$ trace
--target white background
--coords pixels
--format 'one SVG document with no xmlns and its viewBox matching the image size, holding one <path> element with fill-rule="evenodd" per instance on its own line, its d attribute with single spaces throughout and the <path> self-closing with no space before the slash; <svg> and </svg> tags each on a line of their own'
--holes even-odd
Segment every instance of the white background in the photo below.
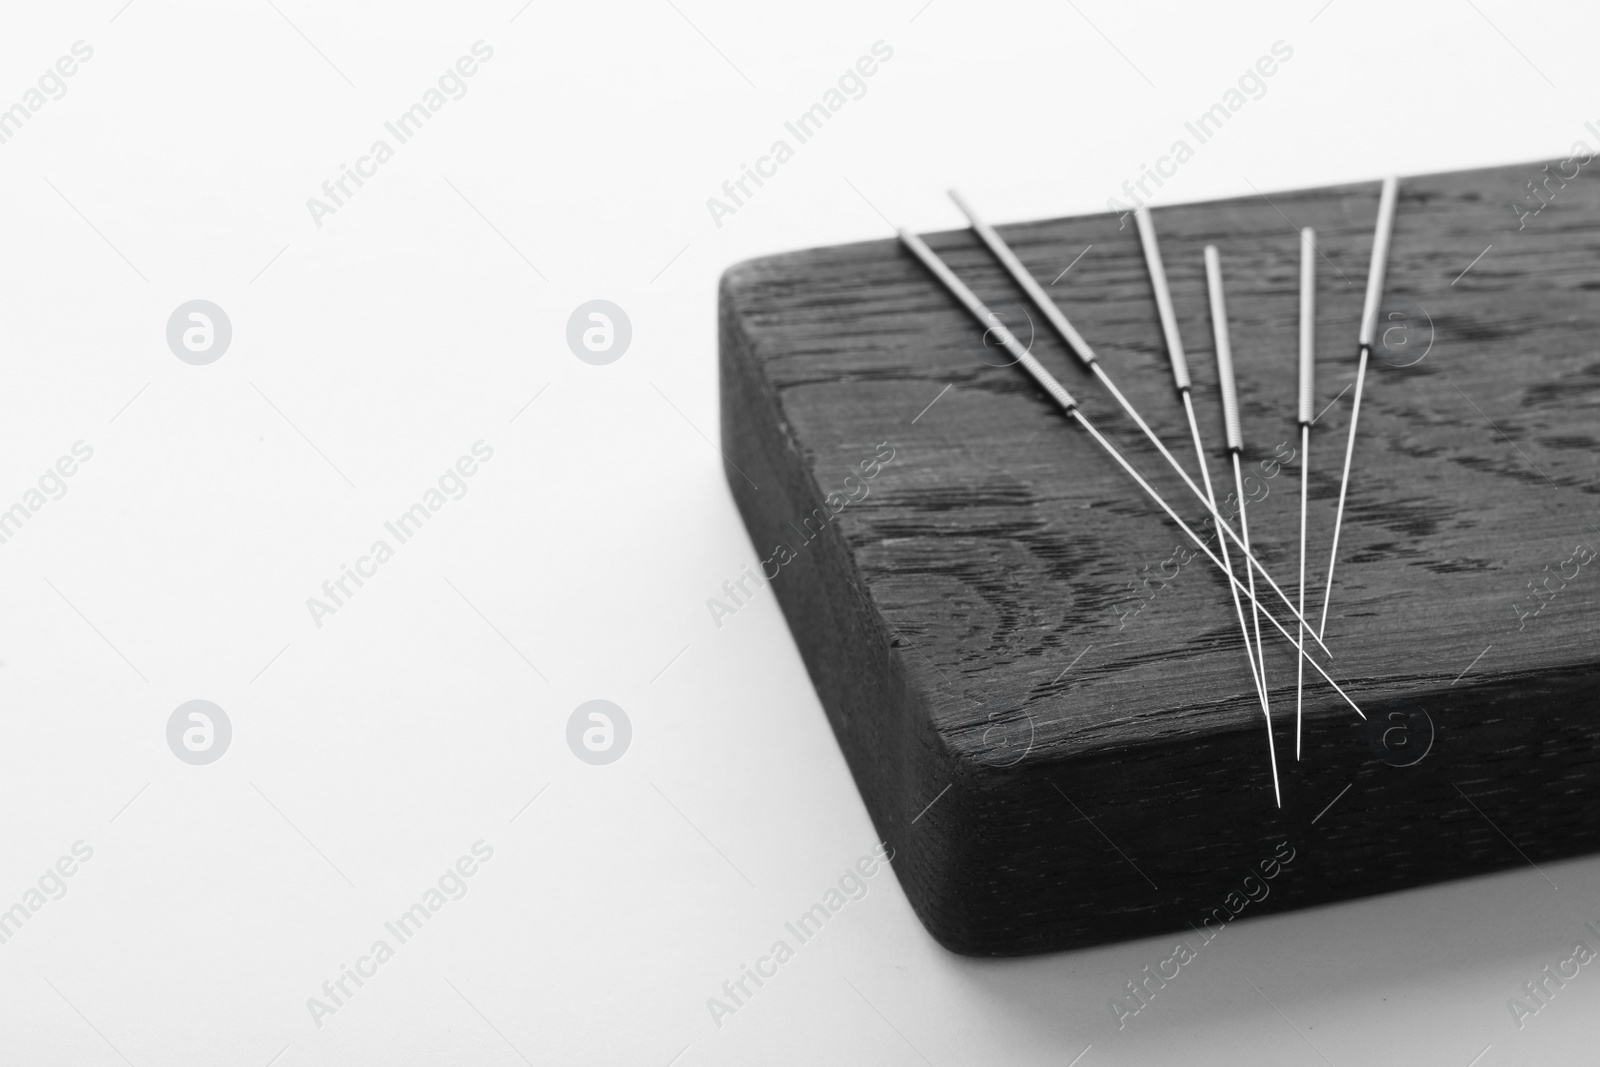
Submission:
<svg viewBox="0 0 1600 1067">
<path fill-rule="evenodd" d="M 705 1006 L 876 839 L 770 592 L 714 628 L 704 601 L 756 558 L 728 494 L 717 453 L 715 283 L 724 267 L 755 254 L 889 235 L 885 219 L 927 230 L 958 224 L 942 190 L 958 185 L 996 221 L 1098 210 L 1280 38 L 1295 56 L 1162 192 L 1159 203 L 1563 156 L 1596 107 L 1595 10 L 1581 4 L 1308 2 L 1217 5 L 813 3 L 786 8 L 696 0 L 615 5 L 210 3 L 99 0 L 9 7 L 0 37 L 0 106 L 12 104 L 78 39 L 95 55 L 0 151 L 0 508 L 15 502 L 78 439 L 95 455 L 0 551 L 0 907 L 15 901 L 80 838 L 95 854 L 0 952 L 0 1062 L 22 1064 L 420 1064 L 1069 1063 L 1317 1063 L 1529 1063 L 1593 1056 L 1600 982 L 1587 968 L 1519 1033 L 1505 1004 L 1600 917 L 1600 862 L 1528 870 L 1237 925 L 1119 1033 L 1106 1000 L 1171 949 L 1164 939 L 1007 962 L 955 958 L 933 944 L 885 872 L 719 1029 Z M 480 438 L 495 458 L 337 614 L 314 626 L 305 603 Z M 880 39 L 895 52 L 855 100 L 720 229 L 704 204 Z M 319 1029 L 306 1003 L 478 839 L 495 850 L 469 885 Z M 495 56 L 320 229 L 305 205 L 480 38 Z M 613 766 L 586 766 L 566 746 L 567 716 L 592 697 L 616 701 L 632 718 L 633 747 Z M 232 748 L 213 766 L 186 766 L 166 746 L 167 716 L 193 697 L 217 701 L 234 723 Z M 232 347 L 211 366 L 184 365 L 165 345 L 168 314 L 194 297 L 216 301 L 233 321 Z M 580 363 L 563 339 L 571 310 L 596 297 L 627 309 L 633 345 L 609 367 Z"/>
</svg>

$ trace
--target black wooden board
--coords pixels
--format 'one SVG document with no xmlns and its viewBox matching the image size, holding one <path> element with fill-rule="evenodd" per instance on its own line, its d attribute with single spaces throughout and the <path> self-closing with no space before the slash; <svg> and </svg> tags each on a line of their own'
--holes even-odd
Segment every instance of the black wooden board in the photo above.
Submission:
<svg viewBox="0 0 1600 1067">
<path fill-rule="evenodd" d="M 1333 673 L 1369 716 L 1366 723 L 1307 670 L 1303 760 L 1295 761 L 1295 658 L 1284 641 L 1269 639 L 1266 659 L 1284 807 L 1274 807 L 1264 725 L 1224 578 L 1201 557 L 1184 564 L 1183 538 L 1081 430 L 1062 416 L 895 240 L 776 255 L 730 268 L 720 289 L 722 432 L 729 484 L 867 807 L 912 904 L 935 938 L 958 953 L 1005 955 L 1066 948 L 1392 890 L 1600 849 L 1600 626 L 1600 450 L 1600 184 L 1578 160 L 1402 179 L 1377 352 L 1368 372 L 1326 639 Z M 1201 253 L 1208 242 L 1221 249 L 1247 451 L 1250 528 L 1263 561 L 1293 596 L 1298 565 L 1299 435 L 1296 419 L 1299 226 L 1318 230 L 1318 409 L 1310 450 L 1307 615 L 1320 611 L 1355 369 L 1355 342 L 1377 203 L 1377 182 L 1158 209 L 1155 215 L 1219 496 L 1234 485 L 1223 437 Z M 1103 214 L 998 227 L 1094 347 L 1113 378 L 1179 458 L 1196 470 L 1132 219 Z M 1085 374 L 969 230 L 927 236 L 1192 524 L 1205 514 L 1104 392 Z M 1244 877 L 1292 851 L 1262 900 L 1237 909 Z"/>
</svg>

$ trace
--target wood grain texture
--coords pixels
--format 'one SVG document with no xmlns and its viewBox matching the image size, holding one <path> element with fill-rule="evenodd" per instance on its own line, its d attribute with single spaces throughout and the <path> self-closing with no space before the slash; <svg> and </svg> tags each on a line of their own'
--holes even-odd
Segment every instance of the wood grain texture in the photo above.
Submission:
<svg viewBox="0 0 1600 1067">
<path fill-rule="evenodd" d="M 938 941 L 959 953 L 1016 955 L 1196 926 L 1285 840 L 1297 857 L 1251 916 L 1600 849 L 1598 609 L 1600 550 L 1596 430 L 1600 399 L 1600 186 L 1585 168 L 1537 216 L 1518 217 L 1538 164 L 1403 180 L 1380 328 L 1388 338 L 1369 366 L 1326 639 L 1333 673 L 1369 715 L 1368 724 L 1307 671 L 1304 761 L 1294 762 L 1295 658 L 1282 639 L 1268 638 L 1266 665 L 1285 806 L 1274 808 L 1264 726 L 1225 581 L 1201 556 L 1179 567 L 1181 536 L 1082 431 L 1063 417 L 896 241 L 880 241 L 757 259 L 728 270 L 720 290 L 723 441 L 729 483 L 855 779 L 913 906 Z M 1220 247 L 1251 484 L 1250 525 L 1260 556 L 1292 596 L 1298 564 L 1299 431 L 1296 422 L 1299 226 L 1318 230 L 1318 406 L 1310 450 L 1307 617 L 1319 612 L 1347 425 L 1359 317 L 1379 189 L 1372 183 L 1173 207 L 1154 212 L 1219 497 L 1230 492 L 1202 260 L 1204 244 Z M 1192 474 L 1196 472 L 1133 222 L 1107 214 L 998 227 L 1096 350 L 1112 377 Z M 1205 513 L 967 230 L 926 239 L 1078 397 L 1085 410 L 1193 525 Z M 893 452 L 870 480 L 861 465 Z"/>
</svg>

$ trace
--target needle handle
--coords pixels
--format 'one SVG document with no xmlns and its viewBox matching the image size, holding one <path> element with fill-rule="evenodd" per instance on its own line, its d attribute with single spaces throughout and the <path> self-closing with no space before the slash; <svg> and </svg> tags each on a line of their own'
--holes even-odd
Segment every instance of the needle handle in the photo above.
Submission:
<svg viewBox="0 0 1600 1067">
<path fill-rule="evenodd" d="M 1076 400 L 1055 377 L 1048 372 L 1028 350 L 930 248 L 918 235 L 901 228 L 898 232 L 901 240 L 924 265 L 999 342 L 1053 399 L 1068 413 L 1077 408 Z"/>
<path fill-rule="evenodd" d="M 1383 290 L 1397 198 L 1398 182 L 1396 176 L 1389 176 L 1383 181 L 1367 282 L 1363 313 L 1358 340 L 1359 347 L 1369 348 L 1373 345 L 1376 322 Z"/>
<path fill-rule="evenodd" d="M 1141 206 L 1135 211 L 1135 218 L 1154 293 L 1161 325 L 1172 368 L 1176 388 L 1181 392 L 1190 389 L 1191 383 L 1168 284 L 1155 232 L 1148 208 Z"/>
<path fill-rule="evenodd" d="M 1301 230 L 1300 292 L 1298 421 L 1303 426 L 1309 426 L 1313 420 L 1315 316 L 1315 232 L 1311 227 Z"/>
<path fill-rule="evenodd" d="M 1226 303 L 1223 291 L 1219 254 L 1215 245 L 1206 245 L 1204 252 L 1219 381 L 1222 398 L 1227 447 L 1231 450 L 1242 451 L 1243 447 L 1239 416 L 1236 386 L 1227 321 Z"/>
</svg>

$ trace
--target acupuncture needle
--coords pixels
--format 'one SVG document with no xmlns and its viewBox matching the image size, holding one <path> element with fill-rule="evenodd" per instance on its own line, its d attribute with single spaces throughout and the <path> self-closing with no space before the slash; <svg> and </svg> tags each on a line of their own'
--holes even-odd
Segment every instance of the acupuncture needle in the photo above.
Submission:
<svg viewBox="0 0 1600 1067">
<path fill-rule="evenodd" d="M 1203 249 L 1218 375 L 1224 418 L 1226 444 L 1232 460 L 1239 510 L 1238 514 L 1245 551 L 1250 551 L 1250 538 L 1241 463 L 1243 445 L 1225 299 L 1218 250 L 1213 244 Z M 1263 692 L 1263 706 L 1276 787 L 1275 745 L 1266 690 L 1264 651 L 1261 640 L 1259 607 L 1252 594 L 1252 614 L 1255 644 L 1253 656 L 1259 658 L 1259 682 Z M 1253 570 L 1246 569 L 1250 593 L 1254 593 Z"/>
<path fill-rule="evenodd" d="M 1215 497 L 1205 452 L 1201 439 L 1190 393 L 1191 385 L 1185 356 L 1158 243 L 1149 210 L 1141 205 L 1135 212 L 1135 218 L 1171 365 L 1175 385 L 1183 401 L 1198 465 L 1202 474 L 1208 506 L 1215 510 Z M 1229 586 L 1252 674 L 1257 686 L 1264 713 L 1268 713 L 1268 701 L 1263 680 L 1257 671 L 1256 660 L 1250 651 L 1250 640 L 1238 594 L 1230 582 Z M 1233 573 L 1227 539 L 1218 537 L 1225 572 L 1231 580 Z"/>
<path fill-rule="evenodd" d="M 1318 636 L 1319 640 L 1326 627 L 1338 547 L 1365 375 L 1374 335 L 1376 320 L 1383 288 L 1397 198 L 1398 178 L 1389 175 L 1383 182 L 1371 254 L 1363 311 L 1358 335 L 1359 357 L 1339 499 Z"/>
<path fill-rule="evenodd" d="M 1152 443 L 1200 502 L 1207 507 L 1218 527 L 1245 552 L 1247 572 L 1252 564 L 1291 613 L 1295 613 L 1295 607 L 1257 559 L 1249 553 L 1237 535 L 1216 509 L 1214 501 L 1206 496 L 1106 374 L 1092 349 L 1073 326 L 1052 298 L 1046 293 L 999 235 L 973 211 L 955 191 L 950 190 L 952 199 L 968 218 L 974 230 L 1061 335 L 1074 355 L 1091 371 Z M 1318 634 L 1313 633 L 1313 639 L 1331 656 Z"/>
<path fill-rule="evenodd" d="M 1301 475 L 1299 581 L 1300 638 L 1304 640 L 1304 603 L 1309 444 L 1310 429 L 1313 421 L 1315 316 L 1315 231 L 1310 227 L 1301 230 L 1298 419 L 1301 431 L 1300 471 Z M 1296 734 L 1296 760 L 1301 759 L 1301 734 L 1303 707 L 1303 664 L 1297 664 L 1299 671 L 1297 679 Z"/>
<path fill-rule="evenodd" d="M 1049 396 L 1092 437 L 1215 565 L 1222 570 L 1221 560 L 1113 445 L 1090 422 L 1079 409 L 1076 400 L 1038 361 L 933 251 L 915 234 L 901 228 L 899 235 L 902 241 L 984 328 L 996 338 Z M 1278 631 L 1297 651 L 1362 718 L 1366 716 L 1339 684 L 1324 670 L 1266 607 L 1261 611 Z M 1235 577 L 1231 577 L 1233 587 L 1247 593 L 1246 587 Z"/>
<path fill-rule="evenodd" d="M 1226 444 L 1231 457 L 1239 506 L 1238 516 L 1245 550 L 1250 552 L 1250 538 L 1247 513 L 1247 500 L 1243 483 L 1241 456 L 1243 445 L 1236 386 L 1219 253 L 1215 245 L 1208 245 L 1203 248 L 1220 392 L 1224 417 Z M 1259 659 L 1259 676 L 1262 687 L 1266 689 L 1264 654 L 1261 640 L 1259 606 L 1253 604 L 1252 612 L 1255 642 L 1255 654 Z M 1272 746 L 1270 710 L 1267 706 L 1269 746 Z M 1253 570 L 1247 570 L 1250 590 L 1254 594 Z"/>
</svg>

